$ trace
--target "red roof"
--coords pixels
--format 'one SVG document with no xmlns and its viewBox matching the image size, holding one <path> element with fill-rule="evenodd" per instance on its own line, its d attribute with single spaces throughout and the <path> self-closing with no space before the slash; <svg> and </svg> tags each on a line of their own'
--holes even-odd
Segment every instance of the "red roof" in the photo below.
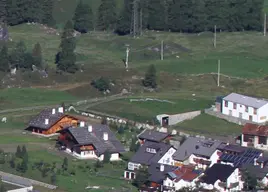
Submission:
<svg viewBox="0 0 268 192">
<path fill-rule="evenodd" d="M 190 166 L 184 166 L 180 167 L 174 171 L 172 172 L 175 174 L 180 178 L 176 179 L 177 182 L 182 179 L 186 181 L 191 181 L 195 179 L 199 174 L 195 172 L 194 171 L 194 167 Z"/>
<path fill-rule="evenodd" d="M 268 136 L 268 126 L 260 125 L 253 124 L 249 123 L 246 123 L 242 130 L 243 135 L 244 134 L 258 136 Z"/>
</svg>

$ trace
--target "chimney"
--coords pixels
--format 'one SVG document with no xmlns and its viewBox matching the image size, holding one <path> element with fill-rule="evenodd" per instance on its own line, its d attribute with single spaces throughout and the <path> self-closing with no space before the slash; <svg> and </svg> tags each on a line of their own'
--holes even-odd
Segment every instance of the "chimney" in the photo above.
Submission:
<svg viewBox="0 0 268 192">
<path fill-rule="evenodd" d="M 108 134 L 109 133 L 105 132 L 103 134 L 103 140 L 106 141 L 108 140 Z"/>
<path fill-rule="evenodd" d="M 64 112 L 63 107 L 59 107 L 58 110 L 59 113 L 63 113 Z"/>
<path fill-rule="evenodd" d="M 49 123 L 49 119 L 45 119 L 45 124 L 48 125 Z"/>
<path fill-rule="evenodd" d="M 164 165 L 162 163 L 160 166 L 160 171 L 163 172 L 164 170 Z"/>
<path fill-rule="evenodd" d="M 85 127 L 85 122 L 83 121 L 80 122 L 80 127 Z"/>
<path fill-rule="evenodd" d="M 52 112 L 53 115 L 54 113 L 55 115 L 56 111 L 53 107 Z"/>
<path fill-rule="evenodd" d="M 257 163 L 257 158 L 254 158 L 254 164 L 256 167 Z"/>
<path fill-rule="evenodd" d="M 92 132 L 92 125 L 89 125 L 88 128 L 88 132 Z"/>
<path fill-rule="evenodd" d="M 261 166 L 261 168 L 264 168 L 264 163 L 262 161 Z"/>
</svg>

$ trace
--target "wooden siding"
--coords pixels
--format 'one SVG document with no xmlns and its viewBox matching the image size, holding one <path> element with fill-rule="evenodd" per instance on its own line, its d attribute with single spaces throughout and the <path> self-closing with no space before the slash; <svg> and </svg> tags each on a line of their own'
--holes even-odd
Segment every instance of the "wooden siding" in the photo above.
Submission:
<svg viewBox="0 0 268 192">
<path fill-rule="evenodd" d="M 41 132 L 43 133 L 42 134 L 48 135 L 53 134 L 62 129 L 62 126 L 66 125 L 70 125 L 71 124 L 75 126 L 77 126 L 78 122 L 78 120 L 77 119 L 70 116 L 66 116 L 64 117 L 55 124 L 49 129 Z"/>
<path fill-rule="evenodd" d="M 87 151 L 94 150 L 94 149 L 93 145 L 88 145 L 84 146 L 81 146 L 80 149 L 82 151 Z"/>
</svg>

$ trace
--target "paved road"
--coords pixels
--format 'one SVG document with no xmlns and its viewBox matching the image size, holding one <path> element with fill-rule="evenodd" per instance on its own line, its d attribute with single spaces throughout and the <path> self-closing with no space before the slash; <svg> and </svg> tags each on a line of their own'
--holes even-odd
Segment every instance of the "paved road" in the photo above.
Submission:
<svg viewBox="0 0 268 192">
<path fill-rule="evenodd" d="M 35 185 L 43 187 L 50 189 L 55 189 L 58 187 L 54 185 L 52 185 L 38 181 L 30 179 L 15 175 L 7 173 L 0 171 L 0 176 L 4 176 L 9 177 L 15 180 L 25 180 L 29 181 L 32 185 Z"/>
</svg>

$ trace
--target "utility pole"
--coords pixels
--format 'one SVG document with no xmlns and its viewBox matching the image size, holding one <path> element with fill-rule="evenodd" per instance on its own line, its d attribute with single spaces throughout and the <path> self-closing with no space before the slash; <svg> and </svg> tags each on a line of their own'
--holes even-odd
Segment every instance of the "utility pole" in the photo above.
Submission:
<svg viewBox="0 0 268 192">
<path fill-rule="evenodd" d="M 266 12 L 264 15 L 264 36 L 266 36 L 266 28 L 267 30 L 266 25 Z"/>
<path fill-rule="evenodd" d="M 128 70 L 128 66 L 129 52 L 130 50 L 128 45 L 127 44 L 126 53 L 126 58 L 125 65 L 127 72 Z"/>
<path fill-rule="evenodd" d="M 218 60 L 218 74 L 217 85 L 219 88 L 220 84 L 220 60 Z"/>
<path fill-rule="evenodd" d="M 164 53 L 164 49 L 163 51 L 164 47 L 163 45 L 164 43 L 163 39 L 161 42 L 161 60 L 165 59 L 164 58 L 164 54 L 163 56 Z"/>
<path fill-rule="evenodd" d="M 217 28 L 215 24 L 214 29 L 214 48 L 216 48 L 216 42 L 217 38 L 216 40 L 217 35 L 216 37 L 217 32 Z"/>
<path fill-rule="evenodd" d="M 140 10 L 140 35 L 142 35 L 143 24 L 142 19 L 143 21 L 143 16 L 142 7 Z"/>
</svg>

